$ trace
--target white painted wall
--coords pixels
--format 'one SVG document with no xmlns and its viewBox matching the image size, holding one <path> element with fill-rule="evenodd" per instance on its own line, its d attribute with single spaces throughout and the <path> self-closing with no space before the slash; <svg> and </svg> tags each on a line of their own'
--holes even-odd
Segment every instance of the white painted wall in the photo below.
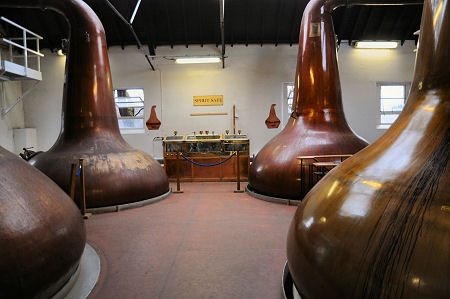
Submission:
<svg viewBox="0 0 450 299">
<path fill-rule="evenodd" d="M 377 139 L 387 131 L 380 129 L 376 129 L 377 121 L 377 110 L 379 106 L 377 87 L 377 83 L 393 82 L 397 83 L 406 82 L 411 83 L 414 71 L 415 53 L 415 45 L 413 41 L 407 41 L 404 45 L 394 50 L 380 50 L 354 49 L 343 42 L 338 53 L 338 61 L 339 65 L 344 109 L 348 123 L 359 135 L 365 138 L 371 143 Z"/>
<path fill-rule="evenodd" d="M 249 47 L 241 46 L 227 47 L 227 57 L 225 70 L 218 64 L 178 65 L 167 59 L 157 58 L 153 62 L 158 71 L 152 72 L 141 52 L 134 47 L 127 47 L 124 51 L 117 47 L 110 48 L 109 53 L 114 88 L 144 88 L 145 98 L 146 120 L 149 116 L 151 105 L 157 105 L 157 115 L 162 124 L 158 131 L 148 131 L 144 134 L 129 134 L 124 137 L 131 145 L 159 157 L 163 156 L 161 144 L 152 142 L 154 137 L 168 135 L 175 129 L 181 134 L 202 130 L 221 132 L 232 128 L 232 106 L 236 105 L 238 119 L 237 128 L 249 134 L 251 142 L 251 153 L 257 153 L 265 143 L 278 133 L 286 121 L 286 116 L 279 129 L 267 129 L 263 121 L 268 117 L 270 105 L 275 102 L 278 117 L 282 119 L 281 109 L 287 109 L 282 104 L 282 83 L 294 81 L 298 47 L 283 45 L 275 46 L 266 45 L 262 47 L 254 45 Z M 344 108 L 349 124 L 357 133 L 372 143 L 385 131 L 376 129 L 377 101 L 376 83 L 390 81 L 400 82 L 412 80 L 414 57 L 414 43 L 412 42 L 398 49 L 378 52 L 359 50 L 343 45 L 339 51 L 339 58 Z M 64 67 L 64 58 L 48 52 L 42 62 L 43 80 L 30 96 L 34 99 L 25 102 L 25 126 L 37 128 L 37 142 L 40 150 L 47 150 L 57 138 L 60 128 L 61 105 Z M 182 47 L 159 47 L 157 51 L 158 55 L 187 55 L 218 54 L 218 49 L 212 46 L 199 47 L 193 46 L 188 48 Z M 224 106 L 193 107 L 193 95 L 220 94 L 224 95 Z M 190 113 L 202 113 L 204 112 L 227 112 L 227 116 L 189 116 Z"/>
<path fill-rule="evenodd" d="M 23 103 L 19 102 L 5 117 L 0 118 L 0 146 L 1 146 L 12 152 L 15 152 L 15 147 L 13 135 L 13 129 L 18 128 L 24 128 L 24 114 Z M 2 85 L 0 85 L 0 94 L 3 102 L 1 104 L 4 109 L 10 107 L 22 94 L 22 83 L 19 81 L 9 81 L 7 82 L 3 82 L 4 94 L 2 89 Z M 3 100 L 3 94 L 5 96 Z"/>
</svg>

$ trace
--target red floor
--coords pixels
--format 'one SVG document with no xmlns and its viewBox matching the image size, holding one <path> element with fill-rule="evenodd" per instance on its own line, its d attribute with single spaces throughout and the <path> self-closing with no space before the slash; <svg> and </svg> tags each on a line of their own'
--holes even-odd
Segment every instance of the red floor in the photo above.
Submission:
<svg viewBox="0 0 450 299">
<path fill-rule="evenodd" d="M 89 298 L 281 298 L 281 275 L 285 260 L 285 247 L 287 230 L 296 208 L 257 200 L 244 193 L 239 194 L 233 193 L 236 183 L 182 183 L 184 194 L 172 194 L 165 200 L 145 207 L 114 213 L 95 215 L 86 221 L 88 241 L 96 250 L 102 261 L 100 279 Z"/>
</svg>

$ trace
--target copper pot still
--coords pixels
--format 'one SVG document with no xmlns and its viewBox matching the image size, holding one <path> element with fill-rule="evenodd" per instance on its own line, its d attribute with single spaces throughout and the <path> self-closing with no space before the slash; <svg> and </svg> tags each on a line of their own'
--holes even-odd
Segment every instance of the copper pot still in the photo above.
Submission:
<svg viewBox="0 0 450 299">
<path fill-rule="evenodd" d="M 294 90 L 294 110 L 284 129 L 261 149 L 254 159 L 249 172 L 249 189 L 258 193 L 274 197 L 282 198 L 299 199 L 312 187 L 309 180 L 299 181 L 301 176 L 299 162 L 296 158 L 302 156 L 353 154 L 366 147 L 368 143 L 354 133 L 347 123 L 344 115 L 337 59 L 336 42 L 331 15 L 326 15 L 324 20 L 308 22 L 304 17 L 300 32 L 299 47 Z M 309 166 L 303 170 L 304 174 L 309 174 Z"/>
<path fill-rule="evenodd" d="M 56 142 L 48 151 L 37 156 L 34 165 L 53 180 L 65 191 L 69 194 L 71 165 L 80 159 L 84 159 L 86 183 L 86 202 L 88 208 L 123 204 L 156 197 L 169 192 L 168 179 L 161 165 L 148 154 L 142 151 L 134 149 L 120 135 L 113 96 L 112 83 L 104 30 L 100 21 L 92 9 L 81 0 L 54 0 L 40 1 L 18 0 L 15 6 L 57 10 L 64 15 L 70 24 L 70 43 L 66 63 L 61 132 Z M 81 188 L 77 188 L 76 198 L 81 198 Z"/>
<path fill-rule="evenodd" d="M 73 201 L 51 180 L 35 168 L 6 150 L 0 146 L 0 294 L 0 298 L 49 298 L 62 288 L 76 271 L 85 245 L 85 227 L 81 215 Z"/>
<path fill-rule="evenodd" d="M 270 129 L 273 128 L 278 128 L 280 123 L 280 121 L 276 114 L 275 108 L 276 104 L 272 104 L 270 108 L 269 116 L 265 121 L 266 126 Z"/>
<path fill-rule="evenodd" d="M 450 9 L 447 1 L 435 1 L 427 0 L 424 5 L 420 31 L 419 46 L 411 91 L 405 107 L 398 119 L 385 134 L 373 144 L 345 162 L 322 179 L 307 195 L 297 211 L 289 229 L 287 243 L 288 265 L 297 289 L 304 298 L 449 298 L 450 272 L 449 248 L 450 240 L 450 74 Z M 329 8 L 320 1 L 311 1 L 308 10 L 311 22 L 321 18 L 320 9 L 325 7 L 325 13 L 329 14 Z"/>
<path fill-rule="evenodd" d="M 156 115 L 156 105 L 153 105 L 151 109 L 150 117 L 149 118 L 146 122 L 146 127 L 147 125 L 148 130 L 157 130 L 159 129 L 161 125 L 161 120 L 160 122 Z"/>
</svg>

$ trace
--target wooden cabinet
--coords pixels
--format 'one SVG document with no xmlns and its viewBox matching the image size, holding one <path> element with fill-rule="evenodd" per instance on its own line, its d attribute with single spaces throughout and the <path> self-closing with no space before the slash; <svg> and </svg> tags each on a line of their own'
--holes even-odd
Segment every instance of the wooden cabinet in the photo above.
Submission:
<svg viewBox="0 0 450 299">
<path fill-rule="evenodd" d="M 237 174 L 237 160 L 236 151 L 239 151 L 239 164 L 241 180 L 247 180 L 250 161 L 249 150 L 249 140 L 247 134 L 231 134 L 217 135 L 208 134 L 204 135 L 180 135 L 166 136 L 163 141 L 164 161 L 164 167 L 170 181 L 176 180 L 176 166 L 179 162 L 180 174 L 181 181 L 235 181 Z M 180 156 L 177 163 L 177 151 L 188 159 L 194 162 L 193 163 Z M 222 163 L 214 166 L 201 166 L 194 163 L 206 165 Z M 220 163 L 227 159 L 227 162 Z M 234 152 L 234 156 L 230 157 Z"/>
</svg>

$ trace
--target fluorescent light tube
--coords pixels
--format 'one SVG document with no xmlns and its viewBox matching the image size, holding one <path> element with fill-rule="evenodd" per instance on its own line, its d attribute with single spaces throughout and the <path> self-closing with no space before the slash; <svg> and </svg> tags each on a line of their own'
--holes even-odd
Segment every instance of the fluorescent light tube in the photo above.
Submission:
<svg viewBox="0 0 450 299">
<path fill-rule="evenodd" d="M 359 41 L 355 43 L 355 48 L 362 49 L 392 49 L 397 48 L 398 44 L 398 42 L 394 41 Z"/>
<path fill-rule="evenodd" d="M 185 64 L 204 63 L 218 63 L 222 60 L 221 59 L 220 57 L 186 57 L 184 58 L 177 58 L 175 61 L 176 63 L 181 64 Z"/>
</svg>

